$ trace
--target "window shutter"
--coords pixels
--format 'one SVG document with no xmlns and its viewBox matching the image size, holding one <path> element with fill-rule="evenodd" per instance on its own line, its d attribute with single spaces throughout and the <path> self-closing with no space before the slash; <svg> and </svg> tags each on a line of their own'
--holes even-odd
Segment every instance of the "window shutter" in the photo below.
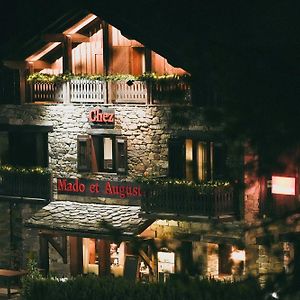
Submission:
<svg viewBox="0 0 300 300">
<path fill-rule="evenodd" d="M 87 172 L 91 170 L 91 139 L 89 135 L 79 135 L 77 139 L 77 166 L 78 172 Z"/>
<path fill-rule="evenodd" d="M 116 170 L 118 174 L 126 174 L 127 172 L 127 139 L 124 137 L 118 137 L 117 135 L 116 140 L 116 145 L 115 149 L 116 153 Z"/>
<path fill-rule="evenodd" d="M 169 160 L 168 158 L 169 164 L 169 177 L 174 178 L 184 178 L 185 174 L 185 147 L 184 140 L 182 139 L 170 139 L 169 142 Z"/>
</svg>

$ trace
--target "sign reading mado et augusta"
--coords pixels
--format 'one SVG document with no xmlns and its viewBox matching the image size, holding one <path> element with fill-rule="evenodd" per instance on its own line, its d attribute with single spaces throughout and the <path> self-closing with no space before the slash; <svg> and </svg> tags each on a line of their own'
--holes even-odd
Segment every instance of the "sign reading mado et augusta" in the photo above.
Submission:
<svg viewBox="0 0 300 300">
<path fill-rule="evenodd" d="M 92 180 L 93 179 L 79 178 L 74 179 L 68 178 L 57 178 L 57 190 L 58 194 L 62 194 L 77 195 L 93 197 L 101 197 L 121 199 L 133 199 L 137 200 L 141 199 L 142 194 L 141 185 L 130 182 L 123 182 Z"/>
</svg>

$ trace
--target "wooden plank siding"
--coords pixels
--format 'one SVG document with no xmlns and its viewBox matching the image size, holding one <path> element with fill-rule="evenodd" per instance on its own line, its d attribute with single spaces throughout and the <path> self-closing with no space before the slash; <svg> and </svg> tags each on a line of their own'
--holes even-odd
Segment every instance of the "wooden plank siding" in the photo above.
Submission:
<svg viewBox="0 0 300 300">
<path fill-rule="evenodd" d="M 108 27 L 108 37 L 110 57 L 108 64 L 108 74 L 115 74 L 117 73 L 138 75 L 142 74 L 146 71 L 145 62 L 145 49 L 143 45 L 137 41 L 129 39 L 123 35 L 118 29 L 110 25 Z M 72 55 L 72 73 L 77 74 L 104 74 L 103 49 L 103 28 L 91 35 L 88 42 L 83 42 L 78 44 L 73 43 Z M 185 74 L 184 70 L 180 68 L 176 68 L 169 64 L 165 58 L 152 51 L 151 57 L 152 65 L 149 71 L 159 74 Z M 56 74 L 63 73 L 63 61 L 61 56 L 51 64 L 51 69 L 46 68 L 41 71 L 43 73 Z"/>
</svg>

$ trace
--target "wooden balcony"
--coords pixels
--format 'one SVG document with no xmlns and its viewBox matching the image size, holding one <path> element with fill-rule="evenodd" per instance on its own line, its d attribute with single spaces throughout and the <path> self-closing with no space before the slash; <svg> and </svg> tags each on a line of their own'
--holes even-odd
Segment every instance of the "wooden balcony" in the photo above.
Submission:
<svg viewBox="0 0 300 300">
<path fill-rule="evenodd" d="M 234 190 L 231 186 L 221 187 L 216 187 L 201 191 L 199 189 L 189 186 L 184 185 L 162 184 L 157 184 L 155 185 L 146 185 L 144 189 L 145 193 L 142 199 L 142 208 L 144 212 L 150 216 L 153 214 L 168 214 L 196 216 L 212 217 L 231 216 L 236 215 L 236 205 L 234 197 Z"/>
<path fill-rule="evenodd" d="M 79 80 L 72 80 L 65 82 L 36 82 L 30 85 L 30 91 L 31 89 L 30 97 L 31 102 L 47 102 L 70 103 L 93 102 L 100 103 L 104 103 L 106 96 L 106 84 L 104 81 L 92 80 Z"/>
<path fill-rule="evenodd" d="M 47 174 L 21 173 L 0 172 L 0 197 L 3 196 L 3 198 L 9 198 L 34 199 L 46 200 L 47 201 L 51 200 L 52 190 L 52 178 L 51 174 Z"/>
<path fill-rule="evenodd" d="M 99 80 L 79 79 L 74 79 L 64 82 L 35 82 L 30 84 L 29 87 L 30 93 L 28 102 L 73 103 L 112 103 L 125 104 L 129 103 L 138 104 L 174 102 L 182 101 L 184 103 L 189 103 L 191 99 L 190 90 L 190 86 L 186 83 L 175 83 L 173 82 L 160 84 L 161 83 L 150 84 L 145 81 L 140 81 L 136 80 L 132 81 L 127 81 L 121 80 L 108 82 Z"/>
</svg>

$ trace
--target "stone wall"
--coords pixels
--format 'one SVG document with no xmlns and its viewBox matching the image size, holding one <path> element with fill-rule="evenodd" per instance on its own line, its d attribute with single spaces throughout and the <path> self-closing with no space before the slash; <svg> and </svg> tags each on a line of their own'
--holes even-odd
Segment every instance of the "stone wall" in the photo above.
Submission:
<svg viewBox="0 0 300 300">
<path fill-rule="evenodd" d="M 53 105 L 39 105 L 28 104 L 24 105 L 2 105 L 0 111 L 0 122 L 14 124 L 49 125 L 53 126 L 53 131 L 48 133 L 49 166 L 53 173 L 54 179 L 54 195 L 57 199 L 55 191 L 56 177 L 83 177 L 118 180 L 131 180 L 138 176 L 155 176 L 168 175 L 168 141 L 170 137 L 184 130 L 191 130 L 206 131 L 201 115 L 201 110 L 190 107 L 178 106 L 172 108 L 168 106 L 122 105 L 100 105 L 102 109 L 109 108 L 115 110 L 115 130 L 127 138 L 128 175 L 104 174 L 81 174 L 77 172 L 77 135 L 86 134 L 91 127 L 87 118 L 89 111 L 98 106 L 94 105 L 65 105 L 61 104 Z M 0 217 L 0 267 L 25 266 L 29 254 L 38 257 L 39 242 L 37 230 L 22 227 L 24 221 L 42 206 L 35 204 L 17 204 L 13 211 L 13 219 L 10 218 L 10 202 L 0 201 L 0 208 L 2 213 Z M 227 224 L 226 233 L 224 229 L 212 227 L 210 222 L 177 222 L 169 220 L 156 223 L 151 227 L 156 237 L 164 239 L 173 239 L 175 234 L 184 235 L 188 234 L 196 236 L 200 239 L 204 238 L 207 233 L 215 239 L 227 237 L 239 240 L 243 239 L 240 222 Z M 273 267 L 273 261 L 267 261 L 269 256 L 265 255 L 261 247 L 256 245 L 255 234 L 250 234 L 246 241 L 246 266 L 247 272 L 257 275 L 262 274 Z M 244 205 L 245 222 L 249 224 L 255 224 L 257 220 L 260 188 L 259 183 L 252 174 L 247 174 L 245 180 L 249 183 L 245 192 Z M 198 245 L 194 244 L 194 261 L 199 261 L 206 270 L 206 275 L 217 276 L 218 272 L 218 256 L 215 251 L 204 242 Z M 50 270 L 55 273 L 58 269 L 64 273 L 68 272 L 55 250 L 50 247 Z M 11 224 L 13 224 L 15 240 L 11 246 Z M 178 270 L 180 270 L 180 261 L 178 264 Z M 275 265 L 280 269 L 279 263 Z M 206 242 L 210 242 L 207 238 Z"/>
<path fill-rule="evenodd" d="M 39 259 L 39 243 L 37 230 L 24 227 L 24 221 L 42 206 L 41 205 L 22 203 L 17 203 L 6 201 L 2 199 L 0 203 L 1 214 L 0 217 L 0 268 L 12 268 L 14 269 L 25 268 L 29 257 Z"/>
<path fill-rule="evenodd" d="M 123 105 L 101 105 L 101 109 L 109 108 L 115 110 L 115 130 L 119 132 L 122 136 L 127 137 L 128 173 L 127 177 L 121 176 L 110 176 L 114 179 L 131 179 L 137 176 L 144 175 L 159 176 L 167 174 L 168 168 L 168 140 L 170 135 L 182 130 L 205 130 L 202 122 L 200 109 L 182 106 L 175 110 L 167 106 Z M 91 127 L 87 119 L 89 111 L 98 106 L 94 105 L 64 105 L 60 104 L 54 105 L 29 105 L 16 106 L 10 105 L 2 106 L 0 112 L 0 121 L 18 124 L 42 124 L 53 125 L 53 132 L 49 132 L 48 136 L 49 152 L 49 167 L 52 169 L 54 177 L 77 177 L 82 175 L 77 173 L 77 136 L 81 134 L 86 134 Z M 101 179 L 101 174 L 94 175 L 92 176 Z M 105 174 L 105 178 L 108 179 L 108 174 Z"/>
<path fill-rule="evenodd" d="M 10 217 L 9 219 L 10 211 L 10 207 L 8 202 L 2 202 L 1 200 L 0 205 L 0 212 L 1 210 L 0 219 L 0 268 L 6 268 L 10 266 L 11 258 L 10 260 L 11 255 L 10 244 Z"/>
<path fill-rule="evenodd" d="M 44 105 L 24 104 L 26 105 L 2 105 L 0 111 L 0 123 L 18 125 L 42 125 L 53 126 L 53 131 L 48 133 L 49 167 L 53 174 L 54 197 L 57 198 L 55 191 L 57 177 L 88 177 L 97 179 L 126 180 L 131 180 L 138 176 L 156 176 L 167 175 L 168 169 L 168 140 L 170 135 L 182 130 L 203 130 L 200 110 L 187 107 L 179 107 L 172 109 L 168 106 L 122 105 L 101 105 L 101 109 L 109 108 L 115 110 L 115 130 L 127 139 L 128 172 L 126 176 L 103 174 L 77 174 L 77 135 L 86 134 L 91 127 L 88 121 L 88 111 L 98 106 L 94 104 L 81 105 L 77 104 L 73 105 L 54 104 Z M 0 267 L 25 267 L 29 256 L 38 259 L 39 250 L 38 230 L 23 227 L 23 222 L 42 206 L 38 204 L 10 204 L 14 206 L 12 223 L 15 227 L 13 245 L 11 241 L 10 227 L 11 223 L 9 216 L 9 202 L 0 202 L 2 212 L 0 219 Z M 50 270 L 54 273 L 58 271 L 66 273 L 67 271 L 56 251 L 50 245 Z"/>
</svg>

